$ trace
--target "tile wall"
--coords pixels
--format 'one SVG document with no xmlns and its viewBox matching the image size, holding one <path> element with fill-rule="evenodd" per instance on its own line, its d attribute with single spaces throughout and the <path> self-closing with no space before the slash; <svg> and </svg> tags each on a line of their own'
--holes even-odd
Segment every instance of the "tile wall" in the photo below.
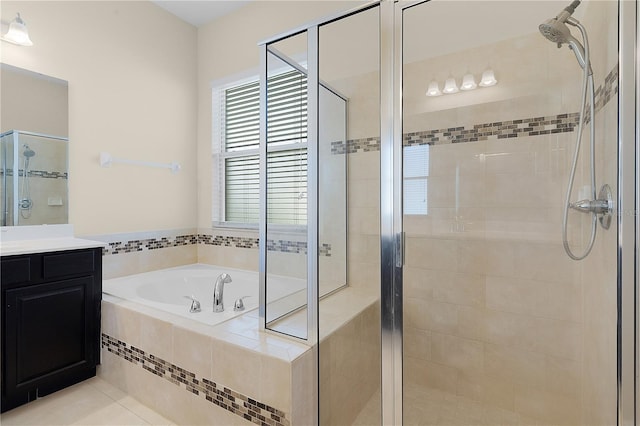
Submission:
<svg viewBox="0 0 640 426">
<path fill-rule="evenodd" d="M 311 359 L 310 349 L 304 344 L 258 333 L 258 317 L 249 313 L 216 327 L 210 327 L 118 299 L 106 296 L 102 303 L 102 363 L 98 373 L 101 377 L 165 416 L 180 424 L 254 424 L 277 426 L 309 423 L 309 390 Z"/>
<path fill-rule="evenodd" d="M 531 55 L 518 58 L 523 64 L 492 62 L 500 82 L 495 93 L 505 98 L 473 105 L 470 93 L 459 108 L 429 111 L 428 100 L 410 105 L 411 114 L 405 119 L 405 145 L 429 143 L 428 215 L 405 216 L 406 260 L 404 279 L 404 361 L 406 415 L 415 424 L 471 423 L 492 424 L 614 424 L 616 418 L 615 229 L 598 229 L 596 244 L 587 261 L 575 262 L 564 253 L 561 238 L 562 209 L 576 134 L 575 130 L 580 93 L 578 82 L 580 71 L 572 54 L 538 42 L 536 34 L 490 47 L 506 59 L 525 49 Z M 617 61 L 615 44 L 597 30 L 606 30 L 599 21 L 616 22 L 616 2 L 588 2 L 584 23 L 591 29 L 592 51 L 601 53 L 593 58 L 596 92 L 596 129 L 597 183 L 616 184 Z M 573 251 L 581 252 L 589 236 L 590 218 L 571 212 L 569 238 Z M 537 93 L 522 93 L 526 84 L 509 86 L 517 72 L 528 79 L 539 72 Z M 581 189 L 587 181 L 586 161 L 580 163 L 572 199 L 586 198 Z M 447 61 L 461 61 L 482 54 L 465 52 L 432 61 L 431 67 L 446 67 Z M 429 68 L 423 64 L 408 64 L 404 71 L 410 73 Z M 549 63 L 552 70 L 543 67 L 523 69 L 525 63 Z M 588 158 L 588 131 L 583 140 L 582 157 Z M 489 97 L 489 88 L 477 95 Z"/>
</svg>

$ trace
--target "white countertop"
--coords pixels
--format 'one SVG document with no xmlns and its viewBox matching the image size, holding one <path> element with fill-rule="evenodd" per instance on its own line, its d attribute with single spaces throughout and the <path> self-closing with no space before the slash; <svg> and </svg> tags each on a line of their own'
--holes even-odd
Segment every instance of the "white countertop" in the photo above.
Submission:
<svg viewBox="0 0 640 426">
<path fill-rule="evenodd" d="M 71 250 L 87 248 L 104 247 L 108 244 L 103 242 L 73 237 L 73 227 L 70 225 L 44 225 L 42 226 L 32 226 L 2 227 L 0 237 L 0 256 L 7 256 L 55 251 Z"/>
</svg>

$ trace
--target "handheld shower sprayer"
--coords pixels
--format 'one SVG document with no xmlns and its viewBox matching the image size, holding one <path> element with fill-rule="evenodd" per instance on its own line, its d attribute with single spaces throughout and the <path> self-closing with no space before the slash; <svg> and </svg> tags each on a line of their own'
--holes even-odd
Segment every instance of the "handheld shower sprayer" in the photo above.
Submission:
<svg viewBox="0 0 640 426">
<path fill-rule="evenodd" d="M 608 185 L 604 185 L 599 194 L 596 194 L 595 155 L 595 103 L 594 80 L 590 61 L 589 44 L 586 30 L 582 24 L 571 16 L 581 1 L 575 0 L 554 18 L 550 19 L 539 25 L 539 30 L 544 37 L 557 44 L 559 49 L 565 43 L 573 51 L 579 64 L 583 71 L 581 104 L 579 121 L 576 128 L 577 132 L 575 149 L 567 187 L 563 212 L 562 229 L 562 237 L 564 249 L 569 257 L 574 260 L 581 260 L 587 257 L 593 247 L 595 241 L 598 218 L 603 228 L 608 229 L 610 224 L 613 205 L 611 193 Z M 573 188 L 581 144 L 583 129 L 587 120 L 585 110 L 588 105 L 589 112 L 590 160 L 590 198 L 573 203 L 570 201 Z M 587 246 L 581 254 L 574 254 L 568 242 L 568 216 L 570 208 L 577 211 L 591 215 L 591 232 Z M 573 37 L 570 30 L 566 24 L 579 28 L 583 40 L 583 44 Z"/>
<path fill-rule="evenodd" d="M 584 69 L 586 65 L 588 73 L 592 74 L 591 66 L 588 59 L 585 54 L 585 48 L 571 33 L 566 24 L 578 27 L 584 33 L 583 29 L 578 21 L 572 17 L 576 7 L 580 4 L 580 0 L 576 0 L 564 9 L 554 18 L 549 19 L 539 25 L 539 30 L 544 37 L 557 44 L 558 49 L 565 43 L 573 51 L 579 64 Z"/>
</svg>

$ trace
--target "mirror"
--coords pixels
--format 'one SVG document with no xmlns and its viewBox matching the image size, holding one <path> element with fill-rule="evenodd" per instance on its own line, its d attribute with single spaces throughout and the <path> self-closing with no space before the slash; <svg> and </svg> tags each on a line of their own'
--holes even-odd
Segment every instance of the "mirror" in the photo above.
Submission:
<svg viewBox="0 0 640 426">
<path fill-rule="evenodd" d="M 0 69 L 0 226 L 55 224 L 68 224 L 68 82 L 59 79 L 2 63 Z"/>
</svg>

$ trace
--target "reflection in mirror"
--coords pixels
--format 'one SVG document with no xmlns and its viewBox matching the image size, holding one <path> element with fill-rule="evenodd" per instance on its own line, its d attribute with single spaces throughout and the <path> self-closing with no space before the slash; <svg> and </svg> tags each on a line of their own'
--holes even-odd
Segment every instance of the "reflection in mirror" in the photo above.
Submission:
<svg viewBox="0 0 640 426">
<path fill-rule="evenodd" d="M 0 150 L 0 201 L 1 205 L 0 222 L 1 226 L 56 224 L 68 224 L 68 85 L 65 81 L 5 64 L 0 64 L 1 79 Z"/>
</svg>

